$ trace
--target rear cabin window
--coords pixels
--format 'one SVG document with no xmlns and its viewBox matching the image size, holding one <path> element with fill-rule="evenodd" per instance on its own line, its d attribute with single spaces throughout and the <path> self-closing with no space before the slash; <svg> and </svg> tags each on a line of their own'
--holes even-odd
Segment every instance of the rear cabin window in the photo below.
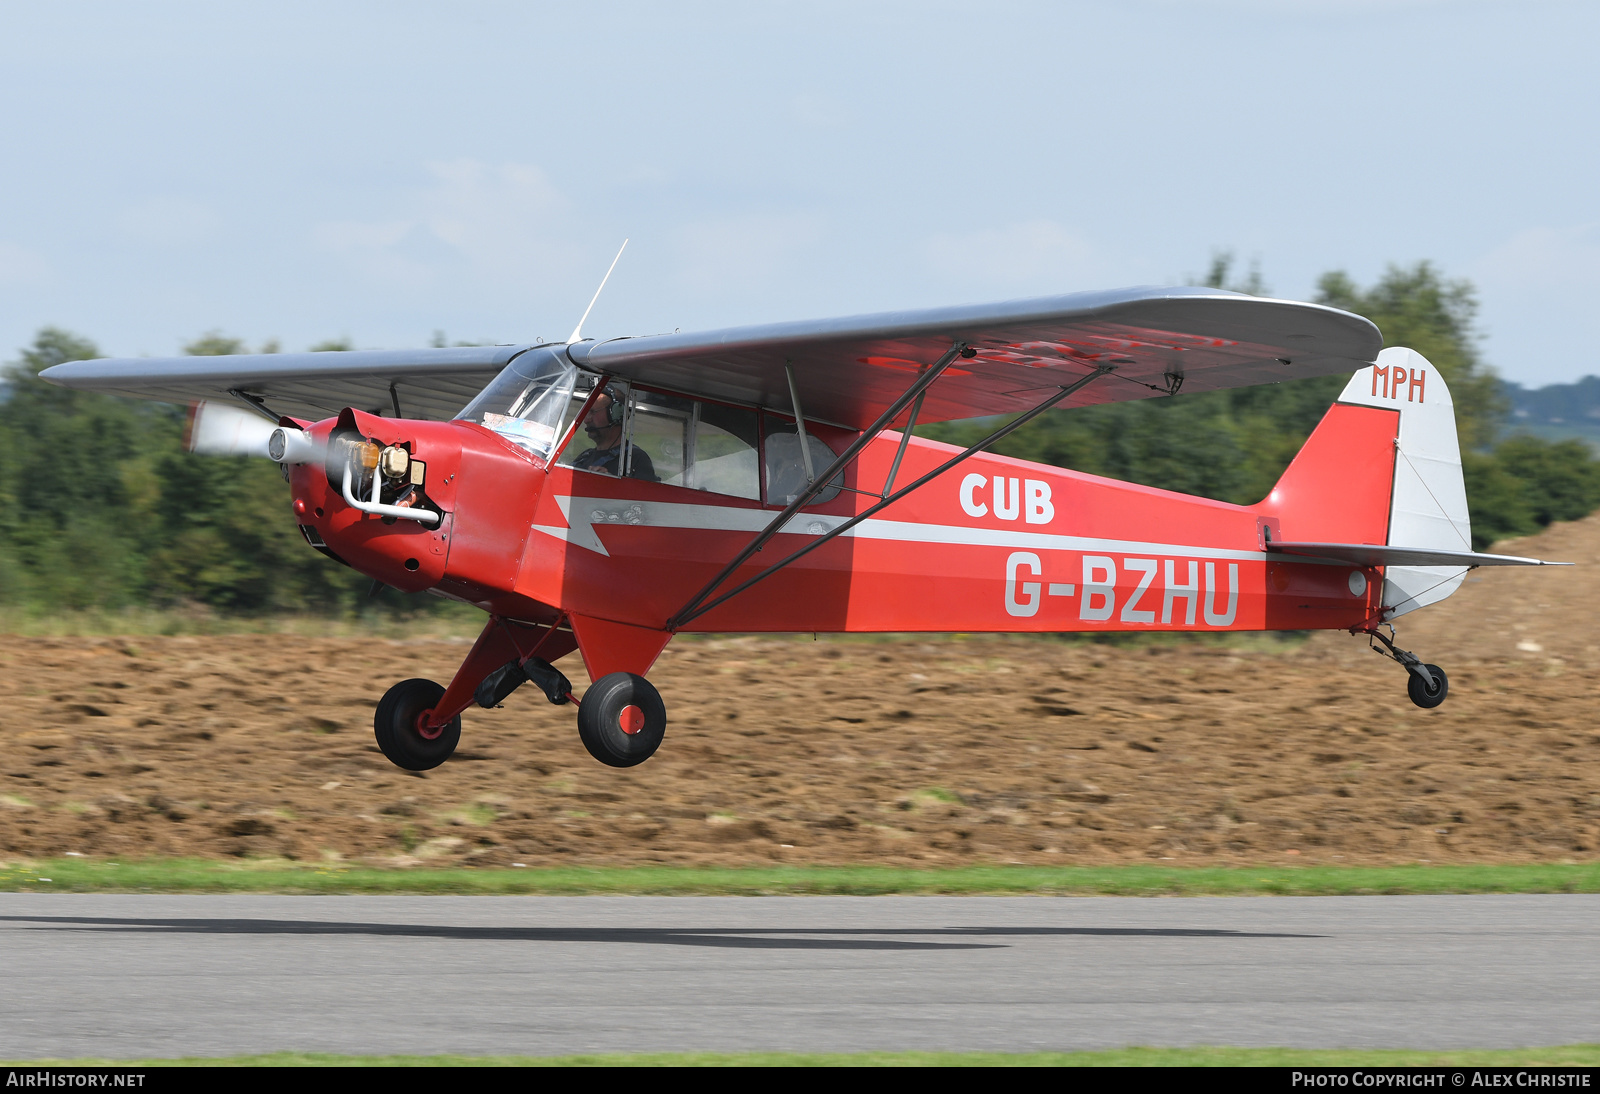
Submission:
<svg viewBox="0 0 1600 1094">
<path fill-rule="evenodd" d="M 798 431 L 793 421 L 768 414 L 764 419 L 764 467 L 767 503 L 774 506 L 787 506 L 803 491 L 810 481 Z M 806 436 L 806 449 L 810 456 L 810 474 L 821 475 L 837 456 L 823 441 L 808 432 Z M 843 484 L 842 471 L 809 504 L 813 506 L 823 504 L 835 498 Z"/>
<path fill-rule="evenodd" d="M 682 486 L 754 500 L 760 497 L 757 448 L 758 432 L 757 414 L 751 410 L 697 402 L 692 427 L 686 434 L 690 448 Z"/>
</svg>

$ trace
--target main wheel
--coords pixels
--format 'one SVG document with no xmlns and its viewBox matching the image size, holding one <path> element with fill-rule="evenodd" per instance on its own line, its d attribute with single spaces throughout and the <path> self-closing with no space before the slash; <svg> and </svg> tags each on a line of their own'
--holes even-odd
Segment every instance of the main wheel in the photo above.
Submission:
<svg viewBox="0 0 1600 1094">
<path fill-rule="evenodd" d="M 620 768 L 634 766 L 650 758 L 662 742 L 666 726 L 665 708 L 658 691 L 643 676 L 622 672 L 607 674 L 590 686 L 581 701 L 578 713 L 580 738 L 591 755 L 601 763 Z"/>
<path fill-rule="evenodd" d="M 1444 671 L 1434 665 L 1422 666 L 1434 677 L 1435 685 L 1431 690 L 1418 675 L 1410 674 L 1408 678 L 1408 693 L 1412 702 L 1419 707 L 1429 710 L 1438 706 L 1446 699 L 1448 692 L 1448 680 Z"/>
<path fill-rule="evenodd" d="M 405 770 L 420 771 L 436 768 L 452 755 L 460 740 L 461 722 L 459 714 L 443 727 L 432 730 L 427 729 L 425 717 L 438 703 L 446 689 L 434 681 L 423 679 L 409 679 L 396 684 L 387 691 L 377 706 L 374 721 L 375 736 L 379 748 L 390 761 Z"/>
</svg>

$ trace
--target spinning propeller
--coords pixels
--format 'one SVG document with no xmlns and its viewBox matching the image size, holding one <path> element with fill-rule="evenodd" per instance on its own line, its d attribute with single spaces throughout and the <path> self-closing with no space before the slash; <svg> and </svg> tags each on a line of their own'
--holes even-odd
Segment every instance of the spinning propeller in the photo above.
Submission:
<svg viewBox="0 0 1600 1094">
<path fill-rule="evenodd" d="M 189 451 L 207 455 L 239 455 L 269 458 L 281 464 L 321 462 L 326 454 L 326 445 L 316 441 L 298 428 L 279 426 L 257 413 L 227 404 L 203 401 L 191 404 L 186 431 L 186 446 Z"/>
</svg>

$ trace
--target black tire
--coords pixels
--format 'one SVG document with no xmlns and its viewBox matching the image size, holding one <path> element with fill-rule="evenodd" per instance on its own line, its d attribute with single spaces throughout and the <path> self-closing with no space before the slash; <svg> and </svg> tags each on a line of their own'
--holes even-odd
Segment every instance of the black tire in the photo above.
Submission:
<svg viewBox="0 0 1600 1094">
<path fill-rule="evenodd" d="M 377 706 L 374 721 L 375 738 L 380 749 L 391 762 L 405 770 L 422 771 L 437 767 L 453 754 L 460 740 L 461 722 L 458 714 L 432 739 L 425 737 L 418 726 L 420 716 L 434 708 L 445 693 L 445 688 L 433 681 L 424 679 L 409 679 L 396 684 L 387 691 Z"/>
<path fill-rule="evenodd" d="M 1415 674 L 1410 674 L 1408 680 L 1408 693 L 1412 702 L 1420 708 L 1431 709 L 1440 705 L 1448 696 L 1448 679 L 1444 671 L 1434 665 L 1423 665 L 1434 678 L 1436 686 L 1430 690 L 1421 677 Z"/>
<path fill-rule="evenodd" d="M 579 736 L 591 755 L 603 764 L 620 768 L 632 767 L 650 758 L 662 743 L 666 727 L 665 707 L 659 693 L 643 676 L 618 671 L 605 676 L 591 685 L 581 700 L 578 715 Z M 625 719 L 640 726 L 634 733 L 624 730 Z"/>
</svg>

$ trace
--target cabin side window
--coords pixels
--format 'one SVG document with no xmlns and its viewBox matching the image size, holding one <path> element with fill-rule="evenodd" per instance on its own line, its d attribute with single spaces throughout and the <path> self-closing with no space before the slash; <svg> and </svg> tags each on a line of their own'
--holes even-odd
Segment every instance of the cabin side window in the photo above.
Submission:
<svg viewBox="0 0 1600 1094">
<path fill-rule="evenodd" d="M 616 381 L 606 385 L 609 396 L 603 404 L 598 399 L 557 461 L 562 465 L 597 473 L 639 479 L 755 500 L 760 498 L 757 413 L 753 411 L 637 389 Z M 574 403 L 581 404 L 589 393 L 581 388 L 573 394 Z"/>
<path fill-rule="evenodd" d="M 650 392 L 638 392 L 634 398 L 630 434 L 632 461 L 651 461 L 661 483 L 755 500 L 759 498 L 756 414 L 752 411 Z"/>
<path fill-rule="evenodd" d="M 696 402 L 693 426 L 687 435 L 691 447 L 682 486 L 756 501 L 761 497 L 758 470 L 758 416 L 753 410 Z"/>
<path fill-rule="evenodd" d="M 675 485 L 682 483 L 687 451 L 685 435 L 693 416 L 695 402 L 680 397 L 636 390 L 630 400 L 628 442 L 623 471 L 625 476 Z"/>
<path fill-rule="evenodd" d="M 631 473 L 633 477 L 655 482 L 656 476 L 649 458 L 639 459 L 631 469 L 627 442 L 632 406 L 631 394 L 627 383 L 613 381 L 604 385 L 603 391 L 591 398 L 597 379 L 585 374 L 577 381 L 565 419 L 569 421 L 578 414 L 584 415 L 573 425 L 572 436 L 557 458 L 557 464 L 579 470 L 616 477 Z"/>
</svg>

